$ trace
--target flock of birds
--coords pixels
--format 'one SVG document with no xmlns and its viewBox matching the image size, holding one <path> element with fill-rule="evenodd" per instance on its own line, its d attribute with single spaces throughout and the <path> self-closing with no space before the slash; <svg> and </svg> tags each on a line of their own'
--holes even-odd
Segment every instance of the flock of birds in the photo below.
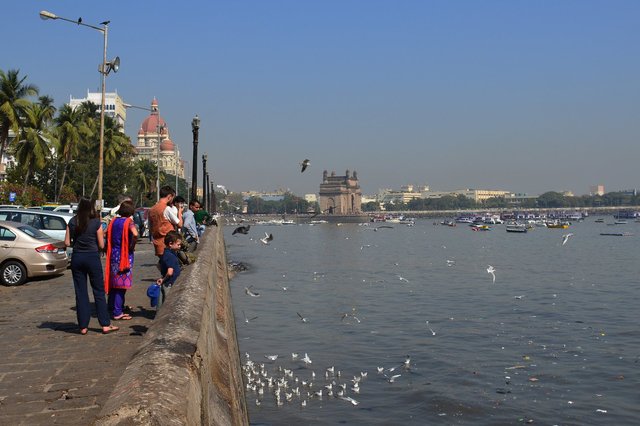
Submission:
<svg viewBox="0 0 640 426">
<path fill-rule="evenodd" d="M 280 364 L 275 364 L 278 359 L 283 359 L 277 354 L 264 354 L 265 362 L 259 362 L 252 360 L 249 353 L 245 353 L 245 360 L 242 369 L 245 380 L 246 392 L 254 394 L 256 407 L 266 402 L 272 402 L 278 407 L 288 404 L 299 404 L 302 408 L 315 401 L 341 400 L 356 406 L 361 403 L 356 399 L 361 391 L 361 385 L 368 379 L 368 371 L 361 371 L 353 375 L 344 373 L 333 365 L 325 368 L 320 376 L 312 366 L 313 362 L 306 352 L 302 358 L 299 353 L 293 352 L 290 359 L 292 366 L 288 368 Z M 408 354 L 404 361 L 389 368 L 378 366 L 377 371 L 378 381 L 384 380 L 391 385 L 412 369 L 411 358 Z"/>
</svg>

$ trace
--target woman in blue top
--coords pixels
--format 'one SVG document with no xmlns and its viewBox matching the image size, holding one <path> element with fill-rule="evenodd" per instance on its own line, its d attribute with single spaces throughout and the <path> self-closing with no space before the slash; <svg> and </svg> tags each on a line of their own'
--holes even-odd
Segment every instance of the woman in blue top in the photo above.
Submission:
<svg viewBox="0 0 640 426">
<path fill-rule="evenodd" d="M 120 328 L 111 325 L 106 301 L 102 267 L 99 251 L 104 249 L 104 235 L 99 216 L 95 209 L 93 201 L 82 197 L 78 205 L 77 214 L 70 221 L 66 229 L 65 245 L 73 247 L 71 268 L 76 298 L 77 319 L 81 334 L 86 336 L 91 315 L 91 309 L 87 286 L 87 276 L 91 284 L 98 320 L 102 327 L 102 331 L 105 335 Z"/>
</svg>

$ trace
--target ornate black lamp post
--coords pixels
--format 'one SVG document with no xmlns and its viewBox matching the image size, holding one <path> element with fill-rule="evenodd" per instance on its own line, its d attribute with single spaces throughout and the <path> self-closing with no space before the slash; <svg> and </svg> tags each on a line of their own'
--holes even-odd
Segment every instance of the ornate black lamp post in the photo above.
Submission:
<svg viewBox="0 0 640 426">
<path fill-rule="evenodd" d="M 191 125 L 192 125 L 193 141 L 193 148 L 192 177 L 191 200 L 197 200 L 197 159 L 198 137 L 200 124 L 200 120 L 197 114 L 193 119 Z"/>
</svg>

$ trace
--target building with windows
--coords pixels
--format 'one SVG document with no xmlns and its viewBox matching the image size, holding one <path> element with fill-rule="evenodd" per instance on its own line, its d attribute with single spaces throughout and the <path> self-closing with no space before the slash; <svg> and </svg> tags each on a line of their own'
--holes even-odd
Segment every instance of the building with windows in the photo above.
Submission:
<svg viewBox="0 0 640 426">
<path fill-rule="evenodd" d="M 151 103 L 151 111 L 149 116 L 144 119 L 137 134 L 137 143 L 135 147 L 138 159 L 145 159 L 155 164 L 159 164 L 160 171 L 183 178 L 185 177 L 185 166 L 184 162 L 180 157 L 180 153 L 177 145 L 170 139 L 169 128 L 166 122 L 159 114 L 158 101 L 154 98 Z"/>
<path fill-rule="evenodd" d="M 116 91 L 111 93 L 105 93 L 105 115 L 109 116 L 115 119 L 118 124 L 124 129 L 124 125 L 126 121 L 126 109 L 122 99 Z M 84 98 L 74 98 L 70 96 L 69 105 L 74 109 L 84 102 L 89 101 L 98 106 L 98 113 L 101 109 L 102 97 L 102 92 L 89 92 L 87 89 L 87 96 Z"/>
</svg>

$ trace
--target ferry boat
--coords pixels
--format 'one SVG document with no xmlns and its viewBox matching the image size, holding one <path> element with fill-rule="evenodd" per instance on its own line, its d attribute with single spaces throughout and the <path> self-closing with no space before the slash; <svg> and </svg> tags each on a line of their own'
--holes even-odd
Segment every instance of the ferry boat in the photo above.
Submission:
<svg viewBox="0 0 640 426">
<path fill-rule="evenodd" d="M 466 216 L 460 216 L 456 218 L 455 217 L 455 222 L 458 223 L 468 223 L 470 224 L 474 222 L 474 217 Z"/>
<path fill-rule="evenodd" d="M 547 228 L 558 229 L 566 229 L 570 227 L 569 223 L 565 222 L 558 221 L 554 221 L 552 222 L 547 222 Z"/>
<path fill-rule="evenodd" d="M 506 225 L 506 232 L 519 233 L 526 233 L 528 230 L 526 225 L 525 224 L 517 223 L 510 223 Z"/>
<path fill-rule="evenodd" d="M 620 210 L 614 214 L 614 219 L 636 219 L 640 218 L 640 212 L 631 210 Z"/>
</svg>

